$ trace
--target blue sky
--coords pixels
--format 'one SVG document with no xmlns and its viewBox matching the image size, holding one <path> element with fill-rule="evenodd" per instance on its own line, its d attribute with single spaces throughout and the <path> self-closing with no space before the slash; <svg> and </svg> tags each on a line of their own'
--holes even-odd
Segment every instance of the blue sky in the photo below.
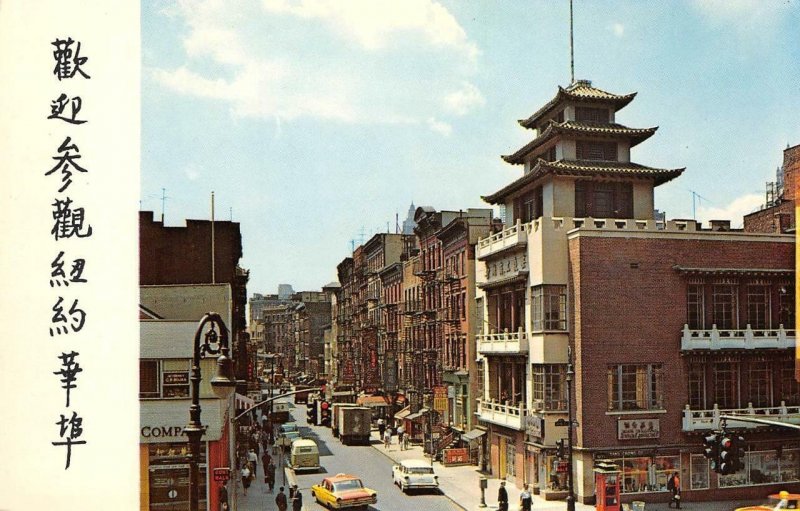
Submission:
<svg viewBox="0 0 800 511">
<path fill-rule="evenodd" d="M 396 212 L 402 221 L 410 203 L 454 210 L 487 206 L 479 199 L 517 178 L 523 170 L 499 159 L 530 141 L 531 133 L 518 126 L 516 120 L 529 116 L 570 81 L 568 0 L 485 1 L 377 0 L 266 0 L 245 2 L 220 0 L 197 2 L 142 1 L 142 208 L 160 214 L 162 188 L 166 188 L 166 225 L 181 225 L 186 218 L 210 218 L 210 192 L 215 190 L 217 218 L 241 222 L 244 256 L 241 265 L 251 270 L 248 292 L 276 292 L 278 283 L 291 283 L 295 289 L 316 289 L 336 278 L 335 266 L 350 253 L 350 241 L 394 226 Z M 692 218 L 692 190 L 704 199 L 697 202 L 696 219 L 728 218 L 740 226 L 742 216 L 764 203 L 765 182 L 774 180 L 785 146 L 800 144 L 800 3 L 796 0 L 674 0 L 667 2 L 575 0 L 575 76 L 613 93 L 639 92 L 637 98 L 617 115 L 618 122 L 633 127 L 660 126 L 655 136 L 633 149 L 632 160 L 652 167 L 688 169 L 681 177 L 656 189 L 656 206 L 672 218 Z"/>
</svg>

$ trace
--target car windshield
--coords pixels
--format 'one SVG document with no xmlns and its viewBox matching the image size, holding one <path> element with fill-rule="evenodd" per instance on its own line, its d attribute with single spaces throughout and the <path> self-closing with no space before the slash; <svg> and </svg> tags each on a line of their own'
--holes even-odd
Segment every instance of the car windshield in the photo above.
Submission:
<svg viewBox="0 0 800 511">
<path fill-rule="evenodd" d="M 338 482 L 334 484 L 335 491 L 345 491 L 350 490 L 359 489 L 363 487 L 361 481 L 357 479 L 353 479 L 351 480 L 347 480 Z"/>
<path fill-rule="evenodd" d="M 429 467 L 411 467 L 410 469 L 409 467 L 409 472 L 413 474 L 431 474 L 433 473 L 433 469 Z"/>
</svg>

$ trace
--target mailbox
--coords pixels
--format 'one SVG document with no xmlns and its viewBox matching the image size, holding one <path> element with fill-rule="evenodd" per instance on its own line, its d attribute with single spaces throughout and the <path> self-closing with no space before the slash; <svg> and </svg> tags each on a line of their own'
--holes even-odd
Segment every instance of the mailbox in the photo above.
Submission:
<svg viewBox="0 0 800 511">
<path fill-rule="evenodd" d="M 479 485 L 480 489 L 484 490 L 488 488 L 488 480 L 485 476 L 480 476 L 479 479 Z"/>
</svg>

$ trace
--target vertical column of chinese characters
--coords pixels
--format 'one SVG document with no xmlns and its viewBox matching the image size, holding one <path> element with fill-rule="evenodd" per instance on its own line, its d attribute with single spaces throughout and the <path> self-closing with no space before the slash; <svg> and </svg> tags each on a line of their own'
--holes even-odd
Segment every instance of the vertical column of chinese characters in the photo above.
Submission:
<svg viewBox="0 0 800 511">
<path fill-rule="evenodd" d="M 55 64 L 52 73 L 57 79 L 58 87 L 63 89 L 55 91 L 50 104 L 50 113 L 46 118 L 59 125 L 52 130 L 61 141 L 51 157 L 55 164 L 43 173 L 47 182 L 55 191 L 52 206 L 53 257 L 49 282 L 54 294 L 49 336 L 60 344 L 56 350 L 61 352 L 54 361 L 55 371 L 65 395 L 64 411 L 56 422 L 58 438 L 52 445 L 66 448 L 65 470 L 70 467 L 72 446 L 86 444 L 83 434 L 83 418 L 77 413 L 71 390 L 78 388 L 79 375 L 82 371 L 77 350 L 79 334 L 86 324 L 87 314 L 81 307 L 79 301 L 79 287 L 88 282 L 85 277 L 86 261 L 79 257 L 79 244 L 65 242 L 70 239 L 78 240 L 91 237 L 93 227 L 86 221 L 84 208 L 78 206 L 68 195 L 74 177 L 90 172 L 80 162 L 82 158 L 78 144 L 81 125 L 87 122 L 80 114 L 84 100 L 72 89 L 83 80 L 91 79 L 84 68 L 89 58 L 81 56 L 81 43 L 69 37 L 51 42 Z"/>
</svg>

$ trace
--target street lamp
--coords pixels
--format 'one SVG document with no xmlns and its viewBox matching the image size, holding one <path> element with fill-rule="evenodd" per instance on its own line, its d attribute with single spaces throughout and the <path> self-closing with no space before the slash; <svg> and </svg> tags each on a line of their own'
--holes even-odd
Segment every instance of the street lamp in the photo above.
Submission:
<svg viewBox="0 0 800 511">
<path fill-rule="evenodd" d="M 569 420 L 568 429 L 568 495 L 566 499 L 567 507 L 567 511 L 575 511 L 575 500 L 573 482 L 573 429 L 576 424 L 573 417 L 572 402 L 572 385 L 574 373 L 572 361 L 572 351 L 571 346 L 568 346 L 568 361 L 566 377 L 567 388 L 568 422 Z"/>
<path fill-rule="evenodd" d="M 217 372 L 210 382 L 215 395 L 226 401 L 235 390 L 236 382 L 233 372 L 233 364 L 229 356 L 228 330 L 219 314 L 210 312 L 203 316 L 196 331 L 193 346 L 193 358 L 191 379 L 192 395 L 192 403 L 190 407 L 190 421 L 183 431 L 188 437 L 190 448 L 189 460 L 190 468 L 189 488 L 190 492 L 190 511 L 199 511 L 199 479 L 198 470 L 200 454 L 200 441 L 205 429 L 200 422 L 201 410 L 199 402 L 199 386 L 201 379 L 200 360 L 206 356 L 220 354 L 217 360 Z M 210 323 L 210 329 L 203 334 L 205 325 Z"/>
</svg>

